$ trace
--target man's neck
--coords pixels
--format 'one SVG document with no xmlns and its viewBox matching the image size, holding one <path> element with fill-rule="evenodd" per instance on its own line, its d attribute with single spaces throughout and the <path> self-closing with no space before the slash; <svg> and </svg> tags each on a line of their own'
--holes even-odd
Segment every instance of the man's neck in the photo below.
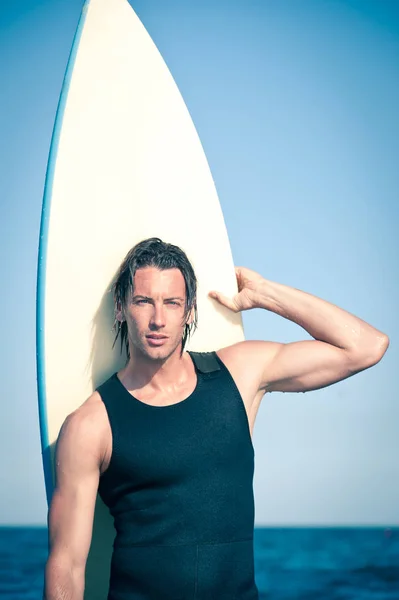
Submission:
<svg viewBox="0 0 399 600">
<path fill-rule="evenodd" d="M 155 392 L 160 392 L 173 387 L 178 387 L 186 382 L 191 377 L 194 366 L 186 351 L 182 355 L 180 346 L 176 351 L 165 360 L 154 360 L 133 349 L 128 364 L 119 373 L 120 378 L 125 385 L 130 389 L 139 389 L 150 388 Z"/>
</svg>

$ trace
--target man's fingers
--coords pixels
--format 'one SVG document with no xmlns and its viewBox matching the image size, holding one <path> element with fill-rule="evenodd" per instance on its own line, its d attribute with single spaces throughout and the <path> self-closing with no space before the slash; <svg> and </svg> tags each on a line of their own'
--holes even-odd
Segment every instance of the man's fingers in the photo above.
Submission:
<svg viewBox="0 0 399 600">
<path fill-rule="evenodd" d="M 237 312 L 237 308 L 234 302 L 228 297 L 224 295 L 219 292 L 214 291 L 210 291 L 212 292 L 209 292 L 209 297 L 216 300 L 221 304 L 225 306 L 231 310 Z"/>
</svg>

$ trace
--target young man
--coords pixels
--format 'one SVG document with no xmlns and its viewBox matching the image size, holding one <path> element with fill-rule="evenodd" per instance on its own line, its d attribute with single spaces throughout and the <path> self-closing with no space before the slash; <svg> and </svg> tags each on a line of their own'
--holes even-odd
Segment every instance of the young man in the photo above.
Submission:
<svg viewBox="0 0 399 600">
<path fill-rule="evenodd" d="M 184 251 L 153 237 L 132 248 L 119 270 L 114 287 L 117 334 L 128 347 L 128 365 L 97 389 L 88 400 L 65 420 L 59 437 L 56 457 L 57 483 L 49 513 L 51 550 L 46 569 L 46 600 L 82 600 L 86 560 L 89 549 L 97 490 L 113 514 L 117 531 L 111 569 L 109 600 L 253 600 L 259 597 L 254 578 L 253 535 L 254 524 L 253 481 L 254 455 L 251 436 L 259 404 L 266 391 L 302 392 L 327 386 L 377 364 L 390 344 L 387 336 L 344 310 L 304 292 L 266 280 L 249 269 L 237 268 L 238 293 L 231 300 L 214 291 L 209 296 L 236 312 L 256 308 L 268 309 L 301 325 L 315 340 L 283 344 L 264 341 L 245 341 L 207 354 L 184 352 L 185 342 L 196 325 L 196 278 Z"/>
</svg>

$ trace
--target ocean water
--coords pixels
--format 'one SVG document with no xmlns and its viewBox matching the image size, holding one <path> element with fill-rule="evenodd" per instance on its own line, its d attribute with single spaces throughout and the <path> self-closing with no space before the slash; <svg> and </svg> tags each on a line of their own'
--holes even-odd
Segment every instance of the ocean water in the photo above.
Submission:
<svg viewBox="0 0 399 600">
<path fill-rule="evenodd" d="M 399 600 L 399 528 L 255 528 L 255 558 L 256 580 L 262 600 Z M 43 570 L 47 555 L 47 528 L 4 528 L 0 529 L 0 600 L 42 600 Z"/>
</svg>

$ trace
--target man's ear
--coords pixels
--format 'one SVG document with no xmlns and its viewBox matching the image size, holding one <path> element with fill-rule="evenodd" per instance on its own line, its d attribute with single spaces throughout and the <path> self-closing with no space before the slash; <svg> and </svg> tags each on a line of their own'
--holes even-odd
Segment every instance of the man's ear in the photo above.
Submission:
<svg viewBox="0 0 399 600">
<path fill-rule="evenodd" d="M 121 323 L 125 320 L 124 315 L 124 313 L 122 305 L 120 301 L 117 301 L 115 308 L 115 318 Z"/>
</svg>

